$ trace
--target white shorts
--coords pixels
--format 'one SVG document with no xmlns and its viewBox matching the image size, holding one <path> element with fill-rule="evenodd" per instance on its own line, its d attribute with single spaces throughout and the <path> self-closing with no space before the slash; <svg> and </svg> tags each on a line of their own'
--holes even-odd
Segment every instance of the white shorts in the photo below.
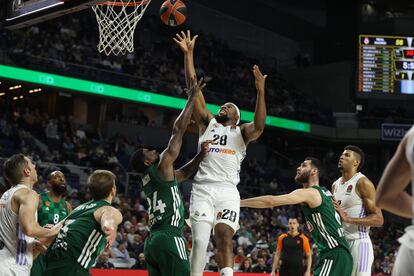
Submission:
<svg viewBox="0 0 414 276">
<path fill-rule="evenodd" d="M 392 274 L 394 276 L 414 276 L 414 264 L 413 266 L 414 260 L 414 226 L 410 226 L 406 228 L 406 232 L 399 240 L 401 245 L 398 251 Z"/>
<path fill-rule="evenodd" d="M 371 272 L 372 264 L 374 259 L 374 255 L 372 243 L 370 239 L 363 239 L 348 240 L 350 247 L 351 254 L 353 258 L 353 267 L 351 276 L 371 276 Z"/>
<path fill-rule="evenodd" d="M 212 227 L 219 223 L 223 223 L 228 225 L 236 232 L 239 228 L 240 202 L 240 196 L 237 187 L 229 185 L 223 186 L 223 184 L 195 184 L 194 182 L 192 189 L 190 203 L 190 219 L 194 221 L 204 221 L 210 223 Z"/>
<path fill-rule="evenodd" d="M 16 257 L 12 256 L 9 250 L 5 248 L 3 248 L 0 252 L 0 276 L 28 276 L 30 275 L 31 265 L 17 265 L 16 262 Z"/>
</svg>

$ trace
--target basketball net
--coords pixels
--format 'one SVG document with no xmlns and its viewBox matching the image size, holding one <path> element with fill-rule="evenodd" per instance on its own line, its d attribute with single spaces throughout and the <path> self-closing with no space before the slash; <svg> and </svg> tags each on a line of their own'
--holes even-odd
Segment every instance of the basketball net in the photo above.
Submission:
<svg viewBox="0 0 414 276">
<path fill-rule="evenodd" d="M 96 16 L 99 28 L 99 43 L 97 47 L 99 52 L 104 53 L 108 56 L 112 54 L 116 55 L 123 54 L 134 51 L 134 32 L 137 24 L 144 14 L 147 7 L 151 0 L 145 0 L 141 1 L 133 0 L 112 0 L 114 1 L 109 1 L 93 6 L 92 8 Z"/>
</svg>

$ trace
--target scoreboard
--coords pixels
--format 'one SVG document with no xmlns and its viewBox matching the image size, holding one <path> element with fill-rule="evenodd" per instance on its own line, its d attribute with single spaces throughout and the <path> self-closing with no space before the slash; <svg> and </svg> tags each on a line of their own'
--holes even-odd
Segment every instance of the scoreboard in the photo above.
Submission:
<svg viewBox="0 0 414 276">
<path fill-rule="evenodd" d="M 396 95 L 407 95 L 414 94 L 414 44 L 413 37 L 391 36 L 363 35 L 359 35 L 358 88 L 358 94 L 361 96 Z"/>
</svg>

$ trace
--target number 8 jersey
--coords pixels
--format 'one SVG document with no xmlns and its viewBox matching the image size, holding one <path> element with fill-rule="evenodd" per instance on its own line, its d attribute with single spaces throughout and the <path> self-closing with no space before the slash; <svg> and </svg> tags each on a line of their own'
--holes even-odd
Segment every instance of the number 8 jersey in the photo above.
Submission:
<svg viewBox="0 0 414 276">
<path fill-rule="evenodd" d="M 62 199 L 56 204 L 49 196 L 49 192 L 44 193 L 39 194 L 40 200 L 40 205 L 38 211 L 38 221 L 40 226 L 44 226 L 48 224 L 56 224 L 68 216 L 68 212 L 66 200 Z"/>
<path fill-rule="evenodd" d="M 203 134 L 199 138 L 199 144 L 207 140 L 212 140 L 209 151 L 200 164 L 196 175 L 194 179 L 197 184 L 219 183 L 228 184 L 236 186 L 240 181 L 239 175 L 241 164 L 246 154 L 246 146 L 239 126 L 224 126 L 218 123 L 214 117 L 210 121 L 208 126 Z"/>
<path fill-rule="evenodd" d="M 163 181 L 158 175 L 156 165 L 151 165 L 145 172 L 142 178 L 143 186 L 143 190 L 147 198 L 149 206 L 148 210 L 149 220 L 149 225 L 151 230 L 162 228 L 174 227 L 182 231 L 184 224 L 184 207 L 178 187 L 178 183 L 175 178 L 173 181 Z"/>
</svg>

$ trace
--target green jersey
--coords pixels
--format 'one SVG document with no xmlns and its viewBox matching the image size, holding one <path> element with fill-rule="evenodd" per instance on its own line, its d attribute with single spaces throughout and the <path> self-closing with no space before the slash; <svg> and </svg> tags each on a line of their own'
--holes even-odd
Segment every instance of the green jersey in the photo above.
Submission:
<svg viewBox="0 0 414 276">
<path fill-rule="evenodd" d="M 48 192 L 46 192 L 39 194 L 40 200 L 40 205 L 38 209 L 38 223 L 42 226 L 49 224 L 56 224 L 68 216 L 68 212 L 66 200 L 62 199 L 56 204 L 50 197 Z"/>
<path fill-rule="evenodd" d="M 313 188 L 319 191 L 322 201 L 321 205 L 315 208 L 311 208 L 306 205 L 301 206 L 305 217 L 307 226 L 317 246 L 320 253 L 325 253 L 338 246 L 343 248 L 349 252 L 349 246 L 344 236 L 344 231 L 342 227 L 340 217 L 335 210 L 332 199 L 332 195 L 330 191 L 323 187 L 317 186 L 313 186 Z"/>
<path fill-rule="evenodd" d="M 152 231 L 165 226 L 175 227 L 182 231 L 184 223 L 184 207 L 178 187 L 178 183 L 176 179 L 172 181 L 165 181 L 161 180 L 157 173 L 157 167 L 154 164 L 147 169 L 142 178 L 143 184 L 143 189 L 148 201 L 149 207 L 148 211 L 149 215 L 149 226 Z"/>
<path fill-rule="evenodd" d="M 49 248 L 47 254 L 47 260 L 52 262 L 61 260 L 59 259 L 72 258 L 84 269 L 89 270 L 91 266 L 95 263 L 95 259 L 99 256 L 106 246 L 106 239 L 100 225 L 94 217 L 94 212 L 101 207 L 110 205 L 107 201 L 101 200 L 99 201 L 90 201 L 79 206 L 75 209 L 72 212 L 67 218 L 57 237 L 53 243 Z"/>
</svg>

